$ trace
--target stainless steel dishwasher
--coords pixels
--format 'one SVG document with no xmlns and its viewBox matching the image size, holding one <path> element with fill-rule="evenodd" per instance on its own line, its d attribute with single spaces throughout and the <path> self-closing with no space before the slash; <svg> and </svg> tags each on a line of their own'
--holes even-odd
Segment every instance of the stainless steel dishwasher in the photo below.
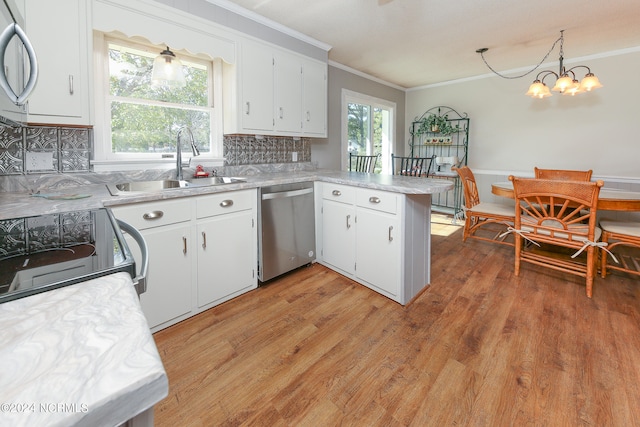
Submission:
<svg viewBox="0 0 640 427">
<path fill-rule="evenodd" d="M 259 260 L 258 277 L 260 281 L 264 282 L 315 260 L 315 234 L 313 182 L 305 182 L 262 187 L 260 191 L 259 216 Z"/>
</svg>

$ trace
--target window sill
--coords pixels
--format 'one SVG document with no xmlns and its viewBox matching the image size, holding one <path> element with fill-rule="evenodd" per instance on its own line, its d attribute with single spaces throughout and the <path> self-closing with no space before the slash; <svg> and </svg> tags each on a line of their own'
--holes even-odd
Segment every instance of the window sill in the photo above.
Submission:
<svg viewBox="0 0 640 427">
<path fill-rule="evenodd" d="M 102 172 L 125 171 L 155 169 L 160 170 L 164 169 L 169 170 L 175 168 L 175 159 L 156 159 L 152 160 L 146 159 L 121 159 L 119 160 L 92 160 L 91 163 L 94 172 Z M 182 160 L 184 167 L 195 167 L 195 165 L 201 165 L 207 168 L 224 166 L 224 158 L 202 157 L 187 159 Z"/>
</svg>

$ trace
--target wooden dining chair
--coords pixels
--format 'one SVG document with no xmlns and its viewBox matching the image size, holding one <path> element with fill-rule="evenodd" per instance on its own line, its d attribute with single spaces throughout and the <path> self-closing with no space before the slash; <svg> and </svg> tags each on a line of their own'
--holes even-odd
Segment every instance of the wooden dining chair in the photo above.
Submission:
<svg viewBox="0 0 640 427">
<path fill-rule="evenodd" d="M 510 245 L 514 245 L 506 237 L 504 233 L 508 227 L 513 226 L 515 213 L 515 207 L 501 204 L 480 201 L 478 190 L 474 175 L 468 166 L 457 168 L 452 168 L 459 176 L 462 183 L 464 194 L 464 209 L 465 223 L 463 233 L 463 241 L 470 238 Z M 482 227 L 488 231 L 491 227 L 491 233 L 478 233 Z M 494 224 L 498 226 L 486 227 L 491 224 Z"/>
<path fill-rule="evenodd" d="M 601 235 L 601 229 L 597 227 L 596 219 L 598 198 L 603 181 L 592 182 L 564 181 L 544 179 L 508 177 L 513 183 L 516 205 L 514 230 L 515 238 L 515 275 L 519 276 L 521 261 L 580 276 L 586 278 L 586 295 L 591 298 L 598 254 L 596 248 Z M 586 253 L 586 260 L 577 257 L 582 253 Z"/>
<path fill-rule="evenodd" d="M 571 170 L 549 169 L 542 169 L 534 167 L 535 178 L 540 179 L 565 180 L 563 181 L 590 181 L 592 174 L 592 170 Z"/>
<path fill-rule="evenodd" d="M 392 162 L 392 175 L 421 176 L 428 177 L 431 169 L 434 157 L 404 157 L 391 154 Z"/>
<path fill-rule="evenodd" d="M 361 172 L 370 173 L 374 173 L 377 162 L 381 154 L 375 155 L 360 155 L 349 153 L 349 171 Z"/>
<path fill-rule="evenodd" d="M 606 242 L 607 246 L 602 249 L 601 258 L 601 277 L 606 278 L 607 268 L 637 275 L 640 275 L 640 261 L 630 253 L 623 253 L 616 250 L 624 246 L 640 249 L 640 223 L 636 222 L 627 222 L 603 219 L 599 222 L 602 230 L 602 242 Z M 607 252 L 611 252 L 617 262 L 609 264 L 608 259 L 611 255 Z"/>
</svg>

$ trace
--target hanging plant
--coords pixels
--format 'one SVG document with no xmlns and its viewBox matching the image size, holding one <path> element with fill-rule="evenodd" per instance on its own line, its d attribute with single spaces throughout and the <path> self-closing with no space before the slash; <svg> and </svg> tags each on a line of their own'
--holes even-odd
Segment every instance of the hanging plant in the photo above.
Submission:
<svg viewBox="0 0 640 427">
<path fill-rule="evenodd" d="M 444 135 L 449 135 L 460 130 L 459 125 L 452 126 L 448 120 L 447 115 L 443 116 L 438 115 L 434 114 L 431 114 L 426 117 L 422 119 L 418 130 L 418 134 L 431 133 L 438 133 Z"/>
</svg>

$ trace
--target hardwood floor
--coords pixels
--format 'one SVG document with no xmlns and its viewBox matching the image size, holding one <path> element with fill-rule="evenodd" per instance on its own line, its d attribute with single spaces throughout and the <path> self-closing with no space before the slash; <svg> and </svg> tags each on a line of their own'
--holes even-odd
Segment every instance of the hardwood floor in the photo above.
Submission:
<svg viewBox="0 0 640 427">
<path fill-rule="evenodd" d="M 461 229 L 446 223 L 433 225 L 433 261 L 431 286 L 406 308 L 319 265 L 304 268 L 154 335 L 169 378 L 169 396 L 155 407 L 156 426 L 453 426 L 640 426 L 640 280 L 620 273 L 595 279 L 593 300 L 586 297 L 582 278 L 524 264 L 519 277 L 514 277 L 512 247 L 471 240 L 462 245 Z"/>
</svg>

